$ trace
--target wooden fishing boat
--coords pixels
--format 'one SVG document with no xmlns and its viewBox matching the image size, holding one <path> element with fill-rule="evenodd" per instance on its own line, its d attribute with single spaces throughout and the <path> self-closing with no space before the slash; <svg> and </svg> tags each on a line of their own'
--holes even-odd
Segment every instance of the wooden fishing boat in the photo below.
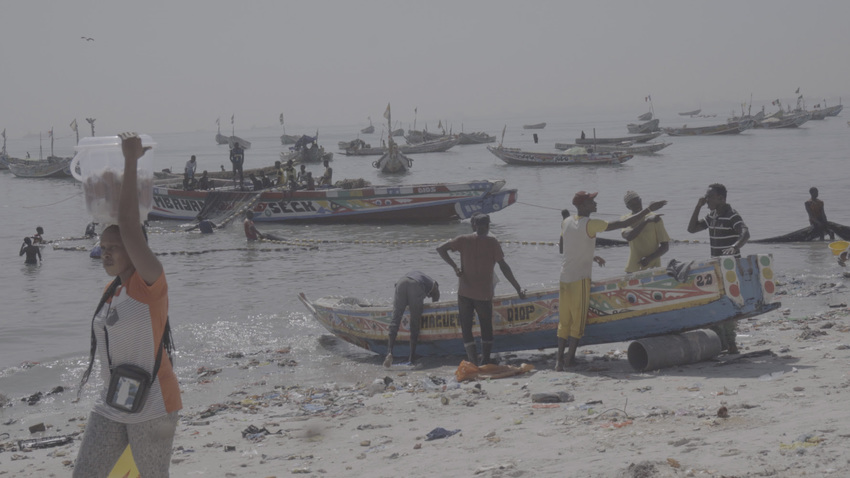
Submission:
<svg viewBox="0 0 850 478">
<path fill-rule="evenodd" d="M 364 134 L 373 134 L 375 130 L 374 126 L 373 126 L 370 118 L 368 118 L 370 123 L 370 125 L 368 127 L 361 129 L 361 133 Z"/>
<path fill-rule="evenodd" d="M 390 147 L 381 157 L 380 159 L 373 162 L 373 167 L 379 169 L 382 173 L 389 174 L 398 174 L 407 173 L 413 164 L 413 160 L 400 152 L 398 146 L 391 141 Z"/>
<path fill-rule="evenodd" d="M 284 145 L 295 144 L 296 142 L 302 135 L 294 135 L 282 134 L 280 138 L 281 140 L 281 144 Z"/>
<path fill-rule="evenodd" d="M 16 177 L 31 178 L 56 178 L 69 177 L 68 172 L 73 157 L 61 157 L 51 156 L 44 160 L 28 159 L 9 158 L 9 169 Z"/>
<path fill-rule="evenodd" d="M 446 183 L 388 186 L 372 186 L 347 189 L 337 188 L 289 191 L 269 190 L 258 192 L 245 192 L 229 189 L 218 189 L 214 191 L 184 191 L 181 184 L 153 187 L 153 209 L 149 214 L 152 218 L 191 221 L 206 208 L 218 215 L 238 214 L 249 208 L 255 212 L 254 222 L 298 222 L 331 223 L 385 222 L 404 223 L 437 222 L 467 219 L 477 212 L 489 213 L 498 211 L 513 204 L 517 198 L 516 189 L 504 189 L 505 180 L 481 180 L 462 183 Z"/>
<path fill-rule="evenodd" d="M 645 113 L 638 116 L 639 121 L 648 121 L 653 119 L 653 112 L 651 111 L 646 113 Z"/>
<path fill-rule="evenodd" d="M 216 143 L 220 145 L 229 144 L 230 140 L 230 137 L 220 134 L 222 133 L 217 133 L 215 137 Z"/>
<path fill-rule="evenodd" d="M 281 161 L 284 163 L 291 159 L 295 163 L 320 163 L 324 161 L 331 161 L 333 158 L 333 152 L 326 152 L 323 147 L 317 147 L 315 148 L 303 148 L 297 151 L 281 152 L 280 157 Z"/>
<path fill-rule="evenodd" d="M 737 123 L 728 123 L 716 125 L 700 127 L 690 127 L 684 126 L 680 128 L 664 128 L 664 132 L 668 135 L 673 136 L 697 136 L 738 134 L 742 132 L 747 124 L 751 125 L 751 123 L 746 123 L 741 122 Z"/>
<path fill-rule="evenodd" d="M 659 131 L 637 135 L 621 137 L 599 138 L 578 138 L 575 140 L 575 144 L 583 145 L 604 144 L 614 144 L 626 142 L 644 143 L 658 137 L 663 133 Z"/>
<path fill-rule="evenodd" d="M 840 104 L 838 105 L 831 106 L 825 108 L 827 117 L 828 116 L 837 116 L 842 110 L 844 105 Z"/>
<path fill-rule="evenodd" d="M 542 122 L 542 123 L 523 125 L 523 129 L 544 129 L 547 123 L 546 122 Z"/>
<path fill-rule="evenodd" d="M 636 134 L 645 134 L 660 131 L 659 125 L 660 121 L 658 118 L 656 118 L 649 121 L 643 123 L 635 124 L 628 124 L 627 127 L 629 133 Z"/>
<path fill-rule="evenodd" d="M 391 136 L 396 137 L 403 137 L 405 132 L 403 128 L 399 128 L 391 132 Z"/>
<path fill-rule="evenodd" d="M 681 116 L 695 116 L 700 114 L 701 110 L 702 109 L 698 109 L 690 111 L 677 113 Z"/>
<path fill-rule="evenodd" d="M 658 143 L 654 142 L 639 144 L 634 144 L 630 142 L 616 144 L 606 144 L 584 145 L 565 143 L 555 143 L 555 148 L 559 150 L 568 150 L 577 147 L 589 148 L 593 151 L 600 152 L 613 152 L 617 151 L 632 155 L 651 154 L 655 153 L 673 144 L 664 142 Z"/>
<path fill-rule="evenodd" d="M 580 152 L 569 151 L 563 154 L 557 153 L 547 153 L 529 152 L 514 148 L 487 146 L 489 151 L 507 164 L 531 166 L 557 166 L 580 165 L 618 165 L 632 159 L 631 155 L 617 152 L 609 153 L 589 153 L 582 147 Z"/>
<path fill-rule="evenodd" d="M 467 144 L 482 144 L 491 143 L 496 141 L 496 137 L 483 132 L 476 132 L 472 133 L 459 133 L 458 136 L 459 140 L 458 144 L 464 145 Z"/>
<path fill-rule="evenodd" d="M 814 226 L 808 226 L 786 234 L 768 238 L 751 240 L 748 242 L 757 243 L 778 243 L 801 242 L 808 242 L 819 241 L 821 236 L 815 235 Z M 829 229 L 837 236 L 844 240 L 850 241 L 850 226 L 846 226 L 841 224 L 828 221 Z M 830 236 L 826 232 L 825 237 Z"/>
<path fill-rule="evenodd" d="M 703 328 L 728 320 L 756 316 L 778 308 L 781 304 L 774 300 L 774 267 L 771 255 L 751 255 L 740 259 L 730 257 L 716 258 L 692 264 L 686 278 L 681 282 L 670 276 L 664 268 L 657 268 L 592 283 L 588 318 L 584 336 L 578 344 L 585 345 L 621 342 Z M 493 323 L 495 338 L 495 351 L 504 352 L 557 347 L 556 331 L 559 319 L 559 288 L 555 288 L 527 293 L 525 300 L 513 295 L 496 296 L 493 302 Z M 318 321 L 334 335 L 354 345 L 381 355 L 387 354 L 387 338 L 393 310 L 391 305 L 376 305 L 360 299 L 336 296 L 310 300 L 302 292 L 298 297 Z M 458 319 L 457 301 L 451 300 L 424 305 L 416 352 L 420 355 L 437 355 L 464 354 L 463 340 Z M 394 353 L 404 356 L 409 353 L 409 314 L 405 312 L 396 340 Z"/>
<path fill-rule="evenodd" d="M 403 145 L 397 145 L 399 150 L 403 154 L 417 154 L 447 151 L 458 144 L 460 138 L 453 136 L 445 136 L 440 139 L 413 144 Z M 384 147 L 376 148 L 362 147 L 345 149 L 345 154 L 351 156 L 360 156 L 383 155 L 389 150 Z"/>
<path fill-rule="evenodd" d="M 809 113 L 801 113 L 799 114 L 784 114 L 780 116 L 772 116 L 764 120 L 758 124 L 759 128 L 769 129 L 792 128 L 796 128 L 807 122 L 810 118 Z"/>
</svg>

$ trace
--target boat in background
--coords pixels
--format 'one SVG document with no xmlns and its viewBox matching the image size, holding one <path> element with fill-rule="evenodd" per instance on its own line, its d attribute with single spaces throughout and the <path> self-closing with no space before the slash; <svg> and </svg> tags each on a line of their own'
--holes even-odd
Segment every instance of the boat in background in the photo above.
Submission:
<svg viewBox="0 0 850 478">
<path fill-rule="evenodd" d="M 517 199 L 517 189 L 504 189 L 505 180 L 478 180 L 459 183 L 442 183 L 342 188 L 325 188 L 313 190 L 275 190 L 251 191 L 223 188 L 212 191 L 184 191 L 181 183 L 153 187 L 153 209 L 149 214 L 150 218 L 194 221 L 200 213 L 209 218 L 221 218 L 219 222 L 225 224 L 248 209 L 254 211 L 254 222 L 304 222 L 326 224 L 376 222 L 399 223 L 418 223 L 441 222 L 466 219 L 477 213 L 491 213 L 499 211 L 515 203 Z"/>
<path fill-rule="evenodd" d="M 673 136 L 694 136 L 723 135 L 738 134 L 753 125 L 751 121 L 736 123 L 728 123 L 716 125 L 700 127 L 694 127 L 688 128 L 687 125 L 680 128 L 664 128 L 664 132 L 668 135 Z"/>
<path fill-rule="evenodd" d="M 400 152 L 398 145 L 391 141 L 390 145 L 380 159 L 373 162 L 373 167 L 379 169 L 382 173 L 389 174 L 395 174 L 408 173 L 414 161 Z"/>
<path fill-rule="evenodd" d="M 435 140 L 412 144 L 402 145 L 396 145 L 399 152 L 403 154 L 415 154 L 439 152 L 445 152 L 458 144 L 460 138 L 452 136 L 445 136 Z M 353 147 L 344 148 L 344 151 L 347 156 L 362 156 L 383 155 L 388 152 L 388 148 L 384 147 L 368 147 L 368 145 L 355 143 Z M 392 144 L 395 144 L 393 140 Z"/>
<path fill-rule="evenodd" d="M 678 115 L 683 116 L 695 116 L 700 114 L 701 110 L 702 109 L 697 109 L 692 111 L 682 112 L 678 113 Z"/>
<path fill-rule="evenodd" d="M 661 121 L 657 118 L 648 121 L 643 123 L 637 124 L 632 123 L 627 125 L 628 132 L 634 134 L 645 134 L 660 131 L 659 122 Z"/>
<path fill-rule="evenodd" d="M 361 133 L 364 134 L 373 134 L 375 130 L 374 126 L 372 124 L 371 119 L 372 118 L 368 117 L 370 124 L 368 127 L 361 129 Z"/>
<path fill-rule="evenodd" d="M 641 121 L 648 121 L 653 119 L 653 112 L 650 111 L 650 112 L 645 113 L 638 116 L 638 119 Z"/>
<path fill-rule="evenodd" d="M 463 145 L 470 144 L 482 144 L 491 143 L 496 141 L 496 137 L 483 132 L 465 133 L 462 132 L 458 134 L 459 142 L 457 143 Z"/>
<path fill-rule="evenodd" d="M 819 232 L 816 233 L 814 226 L 811 225 L 786 234 L 763 239 L 758 239 L 747 241 L 753 243 L 778 243 L 801 242 L 808 242 L 819 241 L 821 237 Z M 830 230 L 840 238 L 846 241 L 850 241 L 850 226 L 846 226 L 838 223 L 827 221 Z M 829 236 L 829 232 L 825 232 L 824 237 Z"/>
<path fill-rule="evenodd" d="M 711 326 L 727 320 L 757 316 L 779 308 L 782 304 L 774 300 L 774 264 L 770 255 L 751 255 L 739 259 L 724 257 L 692 263 L 682 282 L 670 276 L 665 268 L 656 268 L 599 281 L 592 281 L 586 329 L 579 346 L 630 341 L 648 337 L 679 333 Z M 556 347 L 559 318 L 559 289 L 555 287 L 537 291 L 529 291 L 524 299 L 516 295 L 499 295 L 493 299 L 493 323 L 496 352 L 508 352 Z M 302 292 L 298 297 L 318 321 L 335 336 L 358 347 L 382 355 L 387 354 L 387 339 L 393 313 L 392 305 L 374 304 L 362 299 L 339 296 L 325 297 L 312 301 Z M 456 300 L 448 300 L 423 305 L 416 352 L 423 356 L 465 354 Z M 394 354 L 405 356 L 409 353 L 410 333 L 410 314 L 406 311 L 396 337 Z"/>
<path fill-rule="evenodd" d="M 598 138 L 576 138 L 575 143 L 582 145 L 607 144 L 614 144 L 626 142 L 643 143 L 656 138 L 663 134 L 660 130 L 655 132 L 647 133 L 645 134 L 622 137 Z"/>
<path fill-rule="evenodd" d="M 580 147 L 560 153 L 547 153 L 529 152 L 514 148 L 505 148 L 500 145 L 496 147 L 492 146 L 487 147 L 488 151 L 506 163 L 512 165 L 535 166 L 557 166 L 580 165 L 618 165 L 629 160 L 633 156 L 619 152 L 605 153 L 590 153 L 584 147 Z"/>
<path fill-rule="evenodd" d="M 8 158 L 8 165 L 9 169 L 15 176 L 25 178 L 57 178 L 70 177 L 69 170 L 73 157 L 64 157 L 50 156 L 46 159 L 39 160 L 35 159 L 28 159 Z"/>
<path fill-rule="evenodd" d="M 578 147 L 586 148 L 596 152 L 621 152 L 629 155 L 644 154 L 653 154 L 673 144 L 664 142 L 658 143 L 653 142 L 637 144 L 629 142 L 624 143 L 583 145 L 566 143 L 555 143 L 555 149 L 563 151 Z"/>
<path fill-rule="evenodd" d="M 523 125 L 523 129 L 544 129 L 547 123 L 546 122 L 542 122 L 542 123 Z"/>
</svg>

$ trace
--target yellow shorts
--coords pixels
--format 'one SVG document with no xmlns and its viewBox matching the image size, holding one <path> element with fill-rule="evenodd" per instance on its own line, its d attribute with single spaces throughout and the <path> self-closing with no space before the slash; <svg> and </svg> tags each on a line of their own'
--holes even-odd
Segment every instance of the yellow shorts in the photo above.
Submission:
<svg viewBox="0 0 850 478">
<path fill-rule="evenodd" d="M 563 339 L 583 337 L 588 313 L 591 280 L 589 278 L 567 283 L 561 282 L 559 296 L 559 325 L 557 331 L 557 336 Z"/>
</svg>

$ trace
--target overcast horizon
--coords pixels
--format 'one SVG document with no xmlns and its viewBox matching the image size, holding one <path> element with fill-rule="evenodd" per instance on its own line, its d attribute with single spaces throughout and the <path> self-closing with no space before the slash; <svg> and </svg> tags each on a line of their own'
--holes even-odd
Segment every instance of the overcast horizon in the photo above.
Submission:
<svg viewBox="0 0 850 478">
<path fill-rule="evenodd" d="M 639 114 L 648 110 L 647 95 L 651 95 L 657 112 L 685 111 L 702 107 L 723 118 L 752 97 L 754 111 L 774 99 L 793 104 L 798 87 L 809 108 L 826 99 L 829 105 L 846 96 L 850 65 L 838 51 L 847 47 L 850 2 L 735 1 L 555 2 L 460 1 L 404 2 L 381 1 L 288 3 L 270 0 L 235 3 L 218 0 L 170 2 L 156 0 L 137 4 L 85 0 L 74 2 L 6 2 L 0 40 L 4 87 L 0 102 L 0 125 L 10 139 L 55 129 L 56 136 L 72 134 L 69 124 L 75 118 L 83 136 L 91 130 L 84 118 L 96 118 L 97 135 L 126 130 L 161 132 L 214 130 L 217 117 L 224 132 L 229 132 L 232 114 L 238 131 L 276 125 L 282 112 L 288 126 L 306 128 L 325 125 L 381 123 L 386 103 L 392 102 L 393 118 L 406 127 L 417 113 L 418 122 L 450 120 L 455 124 L 473 118 L 547 118 L 588 113 Z"/>
</svg>

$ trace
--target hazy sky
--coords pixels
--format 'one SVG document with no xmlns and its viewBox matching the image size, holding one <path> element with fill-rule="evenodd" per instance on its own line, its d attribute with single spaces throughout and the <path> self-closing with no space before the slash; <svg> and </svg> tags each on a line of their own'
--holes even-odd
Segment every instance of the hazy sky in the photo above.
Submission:
<svg viewBox="0 0 850 478">
<path fill-rule="evenodd" d="M 56 135 L 72 134 L 67 124 L 76 117 L 82 131 L 89 131 L 85 117 L 96 117 L 100 135 L 129 129 L 153 132 L 214 130 L 216 117 L 229 132 L 231 114 L 235 114 L 237 130 L 277 124 L 281 111 L 293 129 L 323 125 L 368 124 L 367 115 L 378 123 L 388 101 L 392 102 L 393 118 L 409 124 L 417 106 L 419 121 L 511 117 L 543 118 L 589 111 L 641 113 L 647 109 L 643 98 L 651 93 L 656 111 L 682 111 L 719 103 L 734 105 L 753 97 L 757 106 L 776 98 L 791 100 L 798 86 L 809 103 L 850 98 L 850 27 L 850 1 L 747 0 L 677 1 L 397 1 L 238 1 L 228 0 L 64 1 L 3 0 L 0 15 L 0 125 L 12 138 L 56 127 Z"/>
</svg>

